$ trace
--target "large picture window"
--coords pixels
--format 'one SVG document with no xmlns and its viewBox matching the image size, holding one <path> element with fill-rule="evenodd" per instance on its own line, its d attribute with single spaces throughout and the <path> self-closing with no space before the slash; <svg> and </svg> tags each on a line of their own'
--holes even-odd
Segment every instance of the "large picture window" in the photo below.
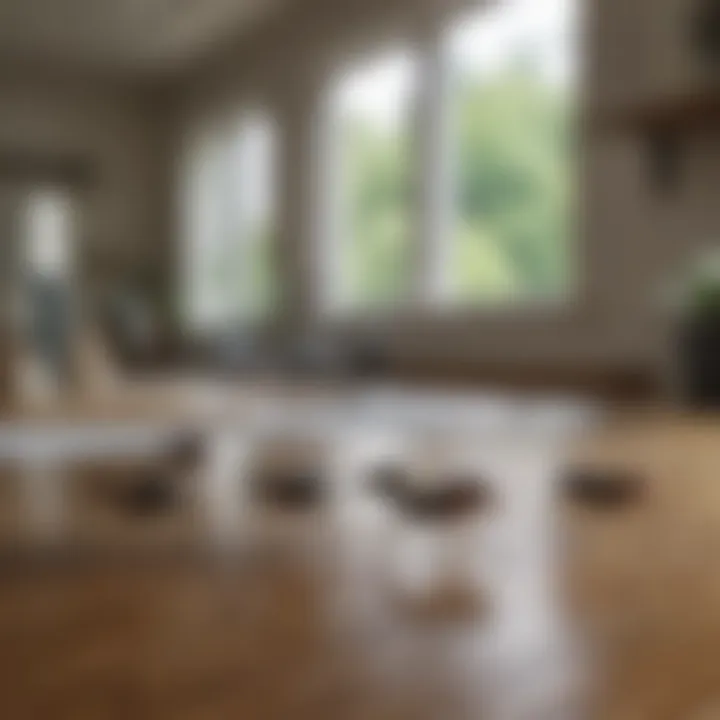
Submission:
<svg viewBox="0 0 720 720">
<path fill-rule="evenodd" d="M 396 52 L 381 56 L 353 68 L 336 79 L 330 94 L 331 179 L 327 186 L 330 202 L 331 245 L 326 249 L 332 258 L 329 276 L 331 284 L 330 301 L 333 311 L 350 312 L 378 309 L 398 304 L 407 296 L 412 279 L 412 264 L 413 199 L 412 195 L 413 137 L 411 122 L 417 76 L 414 58 L 407 53 Z"/>
<path fill-rule="evenodd" d="M 573 132 L 573 103 L 576 68 L 574 46 L 574 0 L 502 0 L 463 19 L 450 29 L 445 39 L 449 108 L 448 118 L 451 186 L 450 247 L 445 257 L 444 276 L 448 299 L 475 304 L 558 296 L 568 289 L 574 177 Z"/>
<path fill-rule="evenodd" d="M 434 38 L 420 38 L 412 54 L 392 53 L 359 65 L 335 79 L 331 88 L 330 170 L 323 188 L 329 210 L 325 218 L 330 244 L 323 249 L 331 272 L 325 274 L 333 307 L 354 313 L 416 303 L 416 309 L 438 306 L 482 308 L 563 297 L 571 289 L 575 174 L 574 113 L 577 69 L 577 0 L 499 0 L 485 3 L 438 28 Z"/>
<path fill-rule="evenodd" d="M 274 311 L 276 297 L 274 253 L 275 247 L 277 182 L 276 131 L 271 119 L 262 114 L 245 114 L 229 127 L 206 128 L 193 145 L 188 169 L 185 202 L 189 215 L 186 219 L 188 232 L 185 257 L 184 308 L 188 324 L 197 328 L 224 328 L 258 324 Z"/>
<path fill-rule="evenodd" d="M 233 156 L 234 180 L 232 184 L 232 203 L 234 210 L 232 228 L 234 252 L 229 264 L 236 279 L 236 301 L 247 320 L 266 318 L 274 311 L 277 298 L 276 277 L 275 273 L 277 190 L 276 163 L 276 137 L 275 128 L 267 116 L 257 114 L 245 117 L 234 139 Z"/>
</svg>

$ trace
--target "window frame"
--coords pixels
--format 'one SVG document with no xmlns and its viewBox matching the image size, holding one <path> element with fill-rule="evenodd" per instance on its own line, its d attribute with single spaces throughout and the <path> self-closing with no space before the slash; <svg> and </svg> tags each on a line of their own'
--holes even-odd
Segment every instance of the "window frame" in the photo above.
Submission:
<svg viewBox="0 0 720 720">
<path fill-rule="evenodd" d="M 412 52 L 419 67 L 414 112 L 415 122 L 411 124 L 412 140 L 418 162 L 413 163 L 412 183 L 414 190 L 411 217 L 412 292 L 406 303 L 380 308 L 336 311 L 328 302 L 327 286 L 324 281 L 313 311 L 327 324 L 338 329 L 372 327 L 400 322 L 405 326 L 421 327 L 438 323 L 498 322 L 576 318 L 587 293 L 583 267 L 579 260 L 582 250 L 579 246 L 582 222 L 581 203 L 576 200 L 572 209 L 571 229 L 567 245 L 568 280 L 566 286 L 556 293 L 541 295 L 524 294 L 488 302 L 450 298 L 444 285 L 454 219 L 452 170 L 451 101 L 449 94 L 452 80 L 448 51 L 448 32 L 462 20 L 490 9 L 490 5 L 474 5 L 439 14 L 409 36 L 403 35 L 372 47 L 371 51 L 342 64 L 341 71 L 400 50 Z M 320 251 L 315 254 L 326 264 L 333 231 L 328 219 L 332 213 L 328 179 L 334 171 L 328 168 L 328 146 L 332 142 L 324 141 L 323 146 L 321 208 Z M 575 58 L 577 83 L 573 89 L 574 125 L 580 134 L 585 67 L 579 52 Z M 578 5 L 575 22 L 577 34 L 583 31 L 585 2 L 574 0 Z M 579 155 L 573 159 L 574 184 L 579 185 L 582 163 Z M 336 67 L 326 80 L 323 101 L 327 103 L 328 89 L 339 75 Z M 323 115 L 327 124 L 328 107 L 323 107 Z"/>
</svg>

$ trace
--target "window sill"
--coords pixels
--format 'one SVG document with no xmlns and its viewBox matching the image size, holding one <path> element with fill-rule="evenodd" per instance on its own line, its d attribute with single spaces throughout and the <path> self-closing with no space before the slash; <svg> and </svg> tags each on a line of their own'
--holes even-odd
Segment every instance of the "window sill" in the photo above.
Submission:
<svg viewBox="0 0 720 720">
<path fill-rule="evenodd" d="M 575 297 L 564 295 L 525 301 L 513 301 L 484 304 L 452 302 L 435 303 L 413 308 L 396 307 L 383 310 L 364 310 L 320 314 L 320 324 L 325 328 L 342 330 L 411 327 L 419 329 L 440 326 L 471 325 L 524 324 L 528 322 L 562 322 L 575 320 L 582 314 L 583 306 Z"/>
</svg>

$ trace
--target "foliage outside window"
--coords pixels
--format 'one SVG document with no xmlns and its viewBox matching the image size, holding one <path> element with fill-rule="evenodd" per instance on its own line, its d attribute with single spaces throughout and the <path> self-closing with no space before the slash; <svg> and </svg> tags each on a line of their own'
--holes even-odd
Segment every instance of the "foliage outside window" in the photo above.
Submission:
<svg viewBox="0 0 720 720">
<path fill-rule="evenodd" d="M 333 301 L 339 309 L 352 311 L 377 309 L 400 302 L 407 293 L 412 279 L 412 225 L 413 221 L 412 170 L 413 147 L 411 125 L 416 75 L 416 66 L 411 56 L 401 53 L 394 53 L 361 66 L 339 80 L 331 97 L 333 152 L 336 187 L 330 189 L 336 203 L 336 242 L 333 271 L 335 291 Z"/>
<path fill-rule="evenodd" d="M 573 166 L 574 33 L 574 0 L 505 0 L 479 9 L 447 29 L 442 38 L 437 73 L 417 74 L 418 62 L 399 52 L 358 67 L 335 84 L 333 98 L 335 117 L 333 187 L 327 189 L 334 216 L 336 306 L 344 310 L 385 309 L 410 296 L 420 267 L 422 202 L 427 199 L 415 191 L 426 183 L 413 182 L 420 173 L 426 174 L 444 200 L 437 207 L 449 210 L 433 231 L 442 302 L 478 306 L 561 296 L 569 290 L 572 266 Z M 420 162 L 422 143 L 435 143 L 426 133 L 440 133 L 449 171 Z M 443 86 L 431 88 L 433 102 L 420 106 L 414 102 L 419 83 L 432 84 L 440 76 Z M 439 114 L 440 122 L 411 122 L 414 111 Z"/>
<path fill-rule="evenodd" d="M 446 37 L 450 81 L 450 132 L 452 152 L 452 198 L 453 218 L 447 279 L 449 296 L 462 302 L 487 302 L 559 295 L 566 291 L 570 274 L 573 167 L 572 136 L 573 65 L 572 34 L 574 24 L 569 0 L 506 0 L 457 24 Z"/>
</svg>

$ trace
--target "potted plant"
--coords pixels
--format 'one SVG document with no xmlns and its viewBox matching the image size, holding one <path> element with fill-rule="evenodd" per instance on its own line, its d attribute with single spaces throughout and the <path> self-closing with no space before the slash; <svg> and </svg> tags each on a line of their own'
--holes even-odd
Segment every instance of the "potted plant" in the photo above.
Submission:
<svg viewBox="0 0 720 720">
<path fill-rule="evenodd" d="M 709 410 L 720 410 L 720 250 L 715 250 L 701 258 L 700 262 L 691 271 L 683 289 L 681 305 L 679 332 L 679 374 L 685 400 L 695 408 Z"/>
</svg>

